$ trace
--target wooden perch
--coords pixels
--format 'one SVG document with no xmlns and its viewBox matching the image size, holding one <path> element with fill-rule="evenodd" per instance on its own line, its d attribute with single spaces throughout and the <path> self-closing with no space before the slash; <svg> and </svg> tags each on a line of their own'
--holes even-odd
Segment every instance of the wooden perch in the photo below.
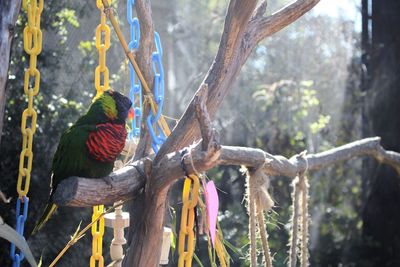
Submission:
<svg viewBox="0 0 400 267">
<path fill-rule="evenodd" d="M 53 198 L 54 202 L 61 206 L 70 206 L 81 207 L 97 205 L 101 203 L 110 205 L 119 200 L 132 197 L 132 192 L 139 192 L 143 187 L 145 183 L 144 168 L 144 161 L 140 160 L 115 172 L 114 172 L 104 179 L 93 179 L 77 177 L 71 177 L 61 182 L 58 186 Z"/>
<path fill-rule="evenodd" d="M 131 197 L 143 189 L 145 179 L 143 173 L 144 160 L 139 160 L 109 176 L 110 186 L 100 179 L 91 179 L 72 177 L 60 183 L 55 193 L 54 198 L 55 203 L 59 205 L 76 206 L 82 207 L 96 205 L 104 203 L 108 204 Z M 305 165 L 296 155 L 288 159 L 279 155 L 272 155 L 260 149 L 243 147 L 223 146 L 212 152 L 203 151 L 200 143 L 192 148 L 188 148 L 191 152 L 189 157 L 185 158 L 185 164 L 189 173 L 194 173 L 193 165 L 199 173 L 208 170 L 218 165 L 245 165 L 251 167 L 260 166 L 266 159 L 265 171 L 270 175 L 279 175 L 293 177 L 299 172 L 304 171 Z M 392 166 L 400 174 L 400 153 L 385 150 L 380 146 L 380 137 L 372 137 L 353 142 L 321 153 L 307 155 L 308 170 L 318 170 L 355 157 L 371 156 L 380 162 Z M 182 154 L 178 151 L 166 155 L 158 165 L 153 165 L 152 175 L 158 181 L 155 185 L 160 189 L 184 175 L 181 166 Z"/>
</svg>

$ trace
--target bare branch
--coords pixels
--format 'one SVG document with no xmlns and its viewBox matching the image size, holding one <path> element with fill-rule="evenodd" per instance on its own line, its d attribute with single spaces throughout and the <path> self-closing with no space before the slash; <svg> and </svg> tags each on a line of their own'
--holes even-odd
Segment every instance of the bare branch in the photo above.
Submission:
<svg viewBox="0 0 400 267">
<path fill-rule="evenodd" d="M 260 16 L 259 13 L 253 18 L 248 27 L 248 33 L 252 36 L 248 39 L 250 39 L 251 47 L 253 47 L 262 40 L 271 35 L 279 31 L 292 23 L 302 16 L 314 7 L 321 0 L 297 0 L 271 15 L 266 17 Z"/>
<path fill-rule="evenodd" d="M 255 11 L 255 15 L 254 13 L 253 18 L 258 18 L 262 17 L 265 13 L 267 8 L 268 3 L 267 0 L 263 0 L 258 6 Z"/>
<path fill-rule="evenodd" d="M 10 203 L 11 199 L 12 199 L 11 197 L 7 197 L 5 193 L 3 193 L 0 189 L 0 200 L 4 203 L 8 203 L 6 204 Z"/>
<path fill-rule="evenodd" d="M 55 203 L 59 205 L 90 206 L 105 203 L 111 203 L 117 200 L 131 197 L 142 189 L 144 181 L 144 175 L 139 172 L 132 166 L 128 166 L 118 172 L 110 175 L 111 187 L 100 179 L 88 179 L 72 177 L 63 182 L 58 186 L 54 196 Z M 244 147 L 222 146 L 217 152 L 209 153 L 203 151 L 200 143 L 191 150 L 190 157 L 184 158 L 188 173 L 195 173 L 194 167 L 197 171 L 202 172 L 218 165 L 245 165 L 251 167 L 255 167 L 266 162 L 265 167 L 266 173 L 272 176 L 279 175 L 290 177 L 295 177 L 297 173 L 305 171 L 306 165 L 298 154 L 288 159 L 279 155 L 272 155 L 259 149 Z M 385 150 L 381 147 L 379 136 L 360 140 L 320 153 L 307 155 L 308 170 L 317 170 L 356 157 L 371 156 L 380 162 L 392 166 L 400 174 L 400 153 Z M 175 152 L 166 155 L 157 165 L 153 166 L 152 176 L 156 182 L 154 192 L 157 192 L 184 175 L 181 165 L 182 156 L 180 152 Z M 143 160 L 133 163 L 143 169 Z"/>
<path fill-rule="evenodd" d="M 231 88 L 242 67 L 256 45 L 264 38 L 273 34 L 293 22 L 317 4 L 320 0 L 298 0 L 290 5 L 270 16 L 264 17 L 260 15 L 266 6 L 266 3 L 261 3 L 256 10 L 256 1 L 250 0 L 232 0 L 229 5 L 225 20 L 225 24 L 220 43 L 218 53 L 203 82 L 208 85 L 208 93 L 207 108 L 211 118 L 213 118 L 222 101 Z M 181 149 L 198 139 L 200 135 L 199 130 L 195 122 L 194 105 L 193 98 L 177 125 L 158 153 L 155 160 L 157 162 L 168 153 Z M 200 85 L 198 92 L 203 90 Z"/>
<path fill-rule="evenodd" d="M 207 151 L 209 143 L 213 133 L 212 132 L 213 130 L 211 124 L 211 120 L 209 116 L 205 102 L 206 102 L 208 91 L 208 87 L 206 84 L 202 84 L 202 88 L 203 87 L 200 91 L 201 94 L 196 95 L 194 102 L 196 114 L 197 119 L 199 123 L 201 133 L 203 140 L 202 144 L 203 144 L 202 150 Z"/>
<path fill-rule="evenodd" d="M 216 56 L 213 64 L 210 68 L 203 82 L 208 85 L 208 91 L 207 108 L 211 118 L 213 117 L 239 71 L 241 67 L 240 62 L 237 57 L 241 49 L 241 41 L 244 35 L 246 27 L 256 6 L 256 0 L 231 0 L 228 9 L 225 20 L 224 28 L 221 39 L 218 52 Z M 192 99 L 185 112 L 174 129 L 171 134 L 161 148 L 156 157 L 155 161 L 159 160 L 166 154 L 183 148 L 199 138 L 200 133 L 195 120 L 194 104 Z M 204 89 L 200 86 L 197 93 Z"/>
</svg>

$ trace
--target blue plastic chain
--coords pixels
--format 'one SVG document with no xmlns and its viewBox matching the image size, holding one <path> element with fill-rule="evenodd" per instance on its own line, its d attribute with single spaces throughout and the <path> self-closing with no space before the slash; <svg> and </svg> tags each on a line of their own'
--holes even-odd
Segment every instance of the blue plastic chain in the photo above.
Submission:
<svg viewBox="0 0 400 267">
<path fill-rule="evenodd" d="M 163 108 L 164 100 L 164 71 L 162 63 L 162 57 L 163 53 L 159 34 L 156 32 L 154 32 L 155 43 L 156 47 L 156 51 L 152 55 L 152 66 L 154 74 L 154 87 L 153 91 L 156 104 L 158 105 L 158 109 L 156 114 L 150 113 L 146 120 L 147 124 L 152 141 L 152 147 L 155 153 L 157 153 L 160 147 L 165 141 L 166 137 L 163 133 L 161 128 L 157 123 L 160 117 Z"/>
<path fill-rule="evenodd" d="M 128 136 L 129 140 L 140 136 L 140 128 L 142 112 L 142 92 L 140 80 L 136 77 L 134 69 L 131 63 L 129 63 L 130 75 L 130 90 L 129 95 L 132 102 L 132 107 L 134 111 L 134 116 L 132 119 L 131 130 Z M 128 45 L 130 50 L 137 49 L 139 45 L 140 37 L 140 28 L 139 21 L 137 17 L 133 17 L 133 13 L 135 2 L 135 0 L 127 0 L 127 19 L 130 26 L 130 33 L 131 39 Z"/>
<path fill-rule="evenodd" d="M 29 200 L 26 196 L 23 196 L 23 204 L 22 215 L 21 212 L 21 199 L 19 198 L 17 199 L 16 206 L 16 229 L 17 233 L 21 235 L 21 237 L 25 239 L 23 235 L 24 233 L 24 228 L 27 217 L 28 212 Z M 12 266 L 15 267 L 19 267 L 21 262 L 24 258 L 24 254 L 22 252 L 18 253 L 16 253 L 16 248 L 14 244 L 11 244 L 10 249 L 10 256 L 13 262 Z"/>
</svg>

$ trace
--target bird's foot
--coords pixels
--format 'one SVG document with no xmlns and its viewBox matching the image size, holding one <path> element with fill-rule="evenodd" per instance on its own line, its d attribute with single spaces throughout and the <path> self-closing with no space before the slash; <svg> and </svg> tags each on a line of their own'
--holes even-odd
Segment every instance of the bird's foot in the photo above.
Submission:
<svg viewBox="0 0 400 267">
<path fill-rule="evenodd" d="M 109 176 L 105 177 L 102 178 L 106 184 L 112 188 L 113 188 L 112 181 L 113 183 L 113 178 Z"/>
</svg>

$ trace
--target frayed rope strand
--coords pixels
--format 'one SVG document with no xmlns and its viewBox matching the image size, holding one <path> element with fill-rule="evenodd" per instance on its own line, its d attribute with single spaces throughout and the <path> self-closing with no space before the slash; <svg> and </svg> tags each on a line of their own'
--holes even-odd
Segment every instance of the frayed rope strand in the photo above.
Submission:
<svg viewBox="0 0 400 267">
<path fill-rule="evenodd" d="M 300 244 L 301 250 L 300 254 L 301 258 L 301 267 L 305 267 L 309 266 L 309 262 L 308 261 L 309 257 L 308 248 L 308 222 L 309 218 L 308 211 L 308 187 L 309 187 L 307 178 L 303 172 L 300 176 L 301 199 L 301 236 L 302 234 L 301 241 L 301 246 Z"/>
<path fill-rule="evenodd" d="M 272 267 L 272 258 L 271 258 L 269 246 L 268 241 L 268 236 L 265 225 L 265 221 L 264 214 L 262 211 L 258 211 L 257 217 L 258 221 L 259 230 L 261 238 L 263 251 L 264 258 L 263 262 L 265 267 Z"/>
<path fill-rule="evenodd" d="M 298 178 L 296 175 L 296 177 L 293 181 L 292 185 L 293 187 L 293 191 L 292 196 L 293 202 L 291 222 L 290 242 L 289 245 L 290 246 L 289 253 L 289 259 L 288 266 L 291 267 L 296 267 L 297 257 L 298 232 L 299 230 L 298 222 L 299 218 L 299 193 Z"/>
<path fill-rule="evenodd" d="M 247 207 L 249 218 L 249 228 L 250 250 L 250 266 L 255 267 L 257 266 L 257 261 L 256 240 L 256 224 L 255 205 L 255 201 L 253 192 L 251 184 L 251 178 L 249 172 L 247 172 L 246 183 L 246 193 Z"/>
</svg>

